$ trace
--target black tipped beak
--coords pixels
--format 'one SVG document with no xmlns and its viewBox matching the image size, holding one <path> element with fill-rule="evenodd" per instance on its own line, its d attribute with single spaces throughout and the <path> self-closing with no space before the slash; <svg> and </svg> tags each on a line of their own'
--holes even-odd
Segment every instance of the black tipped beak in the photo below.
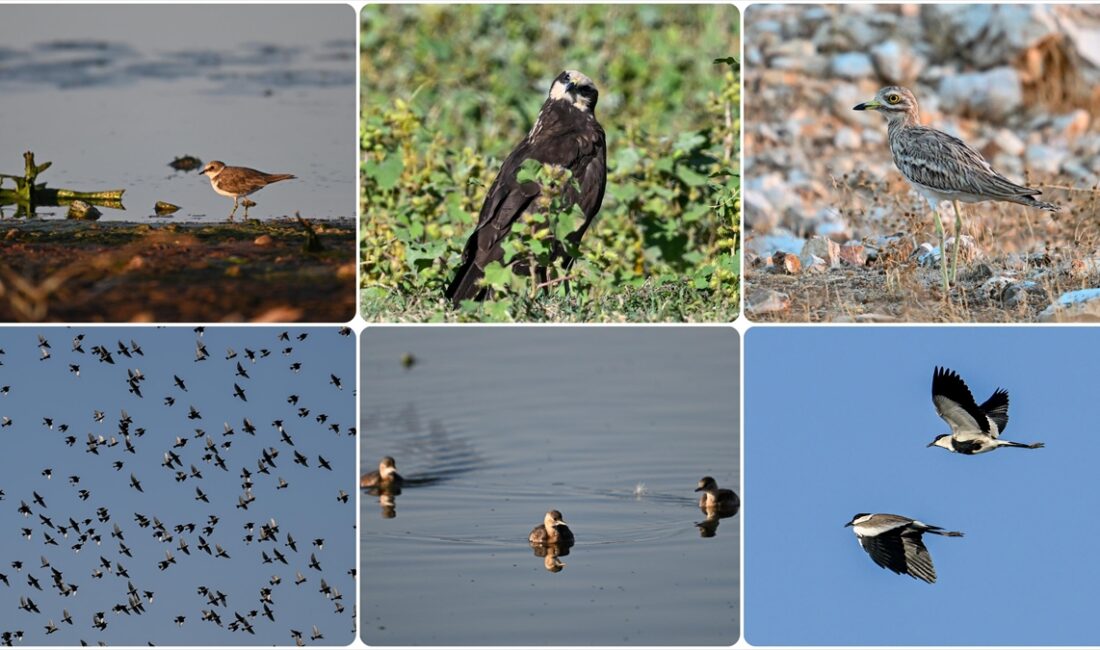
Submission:
<svg viewBox="0 0 1100 650">
<path fill-rule="evenodd" d="M 859 111 L 863 111 L 868 109 L 868 107 L 867 103 L 860 103 L 853 108 L 853 110 Z"/>
<path fill-rule="evenodd" d="M 576 84 L 572 82 L 568 82 L 566 86 L 566 90 L 571 93 L 575 90 L 576 86 Z"/>
<path fill-rule="evenodd" d="M 934 446 L 936 441 L 934 441 L 926 445 L 926 448 Z"/>
<path fill-rule="evenodd" d="M 849 527 L 853 525 L 852 522 L 847 522 L 849 523 L 844 524 L 844 527 Z"/>
<path fill-rule="evenodd" d="M 697 491 L 701 491 L 704 489 L 701 487 L 697 487 L 694 491 L 699 492 Z"/>
</svg>

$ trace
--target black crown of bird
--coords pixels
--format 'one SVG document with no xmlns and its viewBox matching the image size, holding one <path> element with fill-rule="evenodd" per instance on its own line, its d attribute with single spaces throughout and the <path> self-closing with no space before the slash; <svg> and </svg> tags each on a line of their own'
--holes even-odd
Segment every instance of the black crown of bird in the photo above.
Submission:
<svg viewBox="0 0 1100 650">
<path fill-rule="evenodd" d="M 505 261 L 503 245 L 512 233 L 513 225 L 528 213 L 534 214 L 547 208 L 543 190 L 557 192 L 558 206 L 565 211 L 579 205 L 584 221 L 565 238 L 576 247 L 600 210 L 606 185 L 606 137 L 594 113 L 598 98 L 598 89 L 590 78 L 576 70 L 565 70 L 555 78 L 531 130 L 505 159 L 487 194 L 476 225 L 464 248 L 461 262 L 444 294 L 457 307 L 465 300 L 484 300 L 489 292 L 482 284 L 485 268 L 491 263 Z M 528 160 L 569 171 L 571 182 L 556 184 L 552 190 L 533 180 L 520 182 L 516 175 Z M 552 261 L 560 260 L 566 272 L 575 260 L 560 242 L 554 240 Z M 547 268 L 530 269 L 541 283 L 546 282 Z M 520 265 L 512 260 L 513 270 L 520 271 Z"/>
</svg>

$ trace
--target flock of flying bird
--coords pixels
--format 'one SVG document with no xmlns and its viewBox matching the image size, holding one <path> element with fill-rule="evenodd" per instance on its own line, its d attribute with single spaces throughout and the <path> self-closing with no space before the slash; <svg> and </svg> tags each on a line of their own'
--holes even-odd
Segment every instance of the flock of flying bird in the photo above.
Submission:
<svg viewBox="0 0 1100 650">
<path fill-rule="evenodd" d="M 36 349 L 0 350 L 0 434 L 8 438 L 7 468 L 0 475 L 0 512 L 7 517 L 0 548 L 0 644 L 147 643 L 298 644 L 326 639 L 322 628 L 342 619 L 354 631 L 354 604 L 343 600 L 354 584 L 354 511 L 346 506 L 353 478 L 354 390 L 346 390 L 341 376 L 354 372 L 354 352 L 341 339 L 316 342 L 336 329 L 317 329 L 294 334 L 267 329 L 240 330 L 256 348 L 228 349 L 219 359 L 201 327 L 195 329 L 194 355 L 180 348 L 179 332 L 130 329 L 120 341 L 114 329 L 95 329 L 73 336 L 69 351 L 59 352 L 57 329 L 38 335 Z M 330 634 L 328 643 L 347 641 L 345 629 Z M 341 328 L 338 333 L 354 346 L 351 328 Z M 159 400 L 145 396 L 154 390 L 167 393 Z"/>
<path fill-rule="evenodd" d="M 949 425 L 951 432 L 937 436 L 927 447 L 938 447 L 964 455 L 982 454 L 1002 448 L 1040 449 L 1044 443 L 1018 443 L 999 438 L 1008 425 L 1008 391 L 996 389 L 989 398 L 979 405 L 960 376 L 950 369 L 935 367 L 932 380 L 932 401 L 940 417 Z M 963 532 L 951 531 L 904 516 L 893 514 L 858 513 L 844 526 L 852 528 L 862 547 L 877 565 L 899 574 L 906 574 L 929 583 L 934 583 L 937 577 L 931 558 L 922 538 L 925 533 L 951 537 L 963 537 Z"/>
</svg>

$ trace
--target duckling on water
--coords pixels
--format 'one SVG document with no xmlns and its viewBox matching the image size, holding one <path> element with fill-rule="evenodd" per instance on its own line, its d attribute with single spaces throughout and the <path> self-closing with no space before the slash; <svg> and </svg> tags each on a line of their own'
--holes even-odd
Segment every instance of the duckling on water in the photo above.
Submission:
<svg viewBox="0 0 1100 650">
<path fill-rule="evenodd" d="M 545 514 L 543 524 L 535 527 L 529 535 L 529 542 L 533 544 L 550 545 L 572 545 L 574 541 L 574 536 L 558 510 L 551 510 Z"/>
<path fill-rule="evenodd" d="M 739 507 L 740 501 L 736 493 L 728 489 L 719 489 L 714 478 L 705 475 L 699 482 L 696 492 L 701 491 L 705 493 L 700 497 L 699 508 L 728 508 Z"/>
<path fill-rule="evenodd" d="M 379 487 L 383 488 L 400 487 L 404 479 L 396 472 L 395 458 L 388 456 L 382 458 L 379 464 L 379 469 L 362 475 L 360 481 L 360 488 L 366 488 Z"/>
</svg>

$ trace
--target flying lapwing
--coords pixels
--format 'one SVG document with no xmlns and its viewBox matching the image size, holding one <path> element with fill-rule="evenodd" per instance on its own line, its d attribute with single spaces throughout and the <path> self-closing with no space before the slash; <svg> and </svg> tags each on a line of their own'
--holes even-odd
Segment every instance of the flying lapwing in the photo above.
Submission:
<svg viewBox="0 0 1100 650">
<path fill-rule="evenodd" d="M 1034 449 L 1045 447 L 1043 443 L 1026 444 L 998 439 L 1008 425 L 1008 411 L 1009 401 L 1008 392 L 999 388 L 980 406 L 976 403 L 968 387 L 957 373 L 946 368 L 935 367 L 932 381 L 932 399 L 939 416 L 951 427 L 952 433 L 938 435 L 927 447 L 935 446 L 966 455 L 985 453 L 1001 447 L 1010 447 Z"/>
<path fill-rule="evenodd" d="M 936 582 L 936 574 L 931 557 L 922 540 L 922 534 L 927 533 L 960 538 L 964 533 L 951 531 L 899 515 L 858 513 L 844 527 L 852 527 L 862 547 L 877 565 L 899 574 L 906 574 L 931 584 Z"/>
</svg>

